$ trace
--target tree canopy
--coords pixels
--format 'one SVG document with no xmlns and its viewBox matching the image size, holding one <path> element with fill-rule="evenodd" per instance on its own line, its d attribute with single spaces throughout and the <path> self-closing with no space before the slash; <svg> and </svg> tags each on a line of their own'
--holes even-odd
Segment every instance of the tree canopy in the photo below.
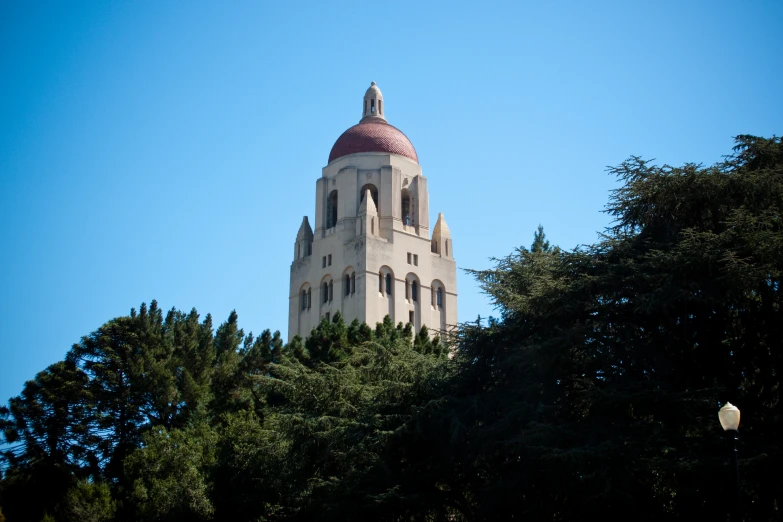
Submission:
<svg viewBox="0 0 783 522">
<path fill-rule="evenodd" d="M 0 412 L 3 447 L 0 513 L 8 520 L 64 520 L 412 521 L 571 520 L 597 516 L 604 520 L 659 520 L 724 519 L 733 497 L 728 444 L 716 418 L 719 407 L 728 400 L 742 408 L 739 520 L 780 520 L 783 482 L 776 470 L 783 461 L 780 375 L 783 352 L 781 277 L 783 270 L 783 148 L 780 139 L 739 136 L 733 153 L 714 165 L 659 166 L 635 156 L 608 171 L 622 182 L 605 207 L 615 221 L 594 243 L 569 250 L 551 245 L 540 225 L 529 248 L 521 247 L 484 270 L 471 271 L 496 307 L 498 317 L 461 325 L 443 338 L 387 319 L 373 327 L 336 317 L 286 344 L 277 332 L 243 333 L 236 312 L 214 330 L 211 317 L 172 310 L 164 314 L 155 302 L 104 324 L 72 347 L 64 359 L 39 373 Z"/>
</svg>

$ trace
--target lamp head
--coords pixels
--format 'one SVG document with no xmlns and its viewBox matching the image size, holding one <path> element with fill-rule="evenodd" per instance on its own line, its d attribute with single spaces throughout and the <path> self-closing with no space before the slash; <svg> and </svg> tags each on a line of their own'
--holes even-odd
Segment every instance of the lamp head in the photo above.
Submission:
<svg viewBox="0 0 783 522">
<path fill-rule="evenodd" d="M 719 411 L 718 415 L 721 425 L 725 431 L 734 431 L 738 430 L 740 419 L 740 410 L 735 406 L 727 402 Z"/>
</svg>

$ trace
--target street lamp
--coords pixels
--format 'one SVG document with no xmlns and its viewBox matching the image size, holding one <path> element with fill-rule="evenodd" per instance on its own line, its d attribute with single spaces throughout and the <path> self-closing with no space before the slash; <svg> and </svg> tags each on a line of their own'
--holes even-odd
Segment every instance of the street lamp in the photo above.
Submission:
<svg viewBox="0 0 783 522">
<path fill-rule="evenodd" d="M 733 471 L 735 487 L 735 509 L 738 514 L 739 512 L 740 485 L 739 478 L 737 456 L 738 450 L 737 446 L 738 440 L 738 430 L 740 419 L 740 410 L 732 404 L 727 402 L 718 412 L 719 420 L 722 427 L 729 437 L 731 442 L 731 467 Z"/>
</svg>

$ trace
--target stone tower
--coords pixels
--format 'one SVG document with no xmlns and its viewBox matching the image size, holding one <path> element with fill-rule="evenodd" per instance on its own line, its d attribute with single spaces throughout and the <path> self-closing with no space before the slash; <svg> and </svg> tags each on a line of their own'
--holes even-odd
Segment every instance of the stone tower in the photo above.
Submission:
<svg viewBox="0 0 783 522">
<path fill-rule="evenodd" d="M 315 232 L 305 215 L 297 235 L 290 279 L 288 340 L 297 335 L 306 337 L 322 318 L 331 318 L 338 310 L 349 324 L 355 317 L 373 327 L 388 314 L 394 322 L 412 323 L 417 331 L 425 325 L 433 332 L 442 331 L 457 323 L 456 269 L 450 232 L 442 213 L 438 217 L 430 238 L 427 178 L 423 177 L 415 148 L 404 134 L 386 121 L 383 94 L 373 81 L 364 96 L 361 121 L 344 132 L 333 145 L 328 161 L 316 183 Z"/>
</svg>

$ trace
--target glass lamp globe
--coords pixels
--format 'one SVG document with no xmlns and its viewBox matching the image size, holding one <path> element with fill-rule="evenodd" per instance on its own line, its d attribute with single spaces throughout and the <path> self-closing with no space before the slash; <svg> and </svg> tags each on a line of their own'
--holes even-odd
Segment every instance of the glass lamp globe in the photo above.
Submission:
<svg viewBox="0 0 783 522">
<path fill-rule="evenodd" d="M 738 430 L 740 419 L 740 410 L 735 406 L 727 402 L 719 411 L 719 420 L 722 426 L 725 431 L 734 431 Z"/>
</svg>

